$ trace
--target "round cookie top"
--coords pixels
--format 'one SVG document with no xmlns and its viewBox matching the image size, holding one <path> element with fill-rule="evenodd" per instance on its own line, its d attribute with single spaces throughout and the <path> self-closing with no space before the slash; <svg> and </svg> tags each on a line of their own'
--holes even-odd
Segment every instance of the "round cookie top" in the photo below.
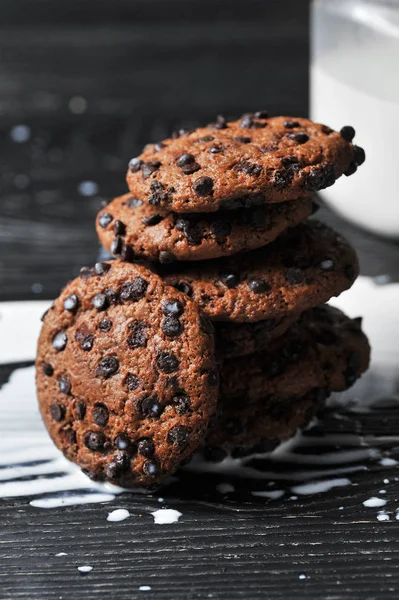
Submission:
<svg viewBox="0 0 399 600">
<path fill-rule="evenodd" d="M 289 202 L 234 211 L 221 211 L 216 214 L 192 214 L 183 216 L 176 213 L 161 214 L 154 208 L 127 194 L 113 200 L 97 216 L 96 225 L 99 238 L 106 249 L 117 256 L 122 256 L 126 259 L 136 257 L 152 259 L 165 263 L 177 260 L 187 261 L 216 258 L 254 249 L 268 244 L 287 228 L 295 226 L 312 214 L 313 204 L 310 196 Z"/>
<path fill-rule="evenodd" d="M 261 399 L 279 401 L 292 397 L 300 397 L 316 389 L 323 389 L 329 391 L 342 391 L 350 387 L 368 367 L 370 354 L 369 342 L 361 329 L 361 319 L 351 319 L 335 308 L 325 305 L 308 310 L 285 334 L 271 343 L 267 350 L 247 356 L 224 361 L 220 374 L 220 393 L 219 402 L 234 402 L 248 408 L 250 404 Z"/>
<path fill-rule="evenodd" d="M 317 191 L 332 185 L 342 174 L 352 175 L 365 158 L 364 150 L 350 143 L 355 133 L 352 127 L 347 126 L 336 132 L 327 127 L 304 118 L 295 118 L 282 116 L 270 118 L 263 112 L 243 115 L 238 121 L 228 122 L 220 116 L 214 124 L 191 131 L 182 130 L 169 139 L 146 146 L 143 153 L 130 161 L 127 176 L 128 187 L 134 196 L 160 209 L 182 213 L 216 211 L 221 208 L 232 209 L 273 202 L 281 202 L 297 198 L 305 193 Z"/>
<path fill-rule="evenodd" d="M 154 485 L 172 473 L 201 443 L 210 418 L 215 412 L 218 390 L 218 379 L 215 362 L 212 326 L 188 297 L 165 284 L 159 277 L 141 266 L 113 261 L 96 264 L 93 269 L 84 268 L 80 276 L 67 285 L 46 315 L 40 336 L 36 361 L 38 398 L 42 417 L 55 444 L 94 479 L 105 479 L 126 487 Z"/>
<path fill-rule="evenodd" d="M 300 313 L 337 295 L 351 286 L 358 274 L 358 263 L 355 251 L 341 236 L 325 225 L 315 220 L 311 220 L 283 233 L 275 242 L 265 247 L 239 255 L 192 265 L 172 265 L 164 269 L 163 278 L 167 283 L 188 294 L 201 308 L 207 316 L 216 321 L 252 322 L 271 319 L 281 319 L 292 313 Z"/>
</svg>

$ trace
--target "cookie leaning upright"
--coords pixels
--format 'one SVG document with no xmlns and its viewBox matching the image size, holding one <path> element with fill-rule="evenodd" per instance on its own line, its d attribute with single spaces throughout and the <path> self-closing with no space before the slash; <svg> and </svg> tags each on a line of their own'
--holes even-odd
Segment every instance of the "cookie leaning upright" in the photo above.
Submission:
<svg viewBox="0 0 399 600">
<path fill-rule="evenodd" d="M 365 156 L 363 149 L 351 143 L 354 133 L 353 128 L 345 127 L 339 132 L 304 118 L 280 117 L 269 118 L 265 112 L 244 115 L 239 121 L 229 122 L 220 117 L 214 124 L 191 131 L 180 131 L 173 137 L 156 144 L 149 144 L 140 156 L 130 161 L 127 177 L 128 186 L 133 196 L 161 210 L 180 213 L 201 212 L 213 212 L 222 208 L 229 209 L 293 200 L 309 192 L 314 192 L 332 185 L 342 174 L 351 175 L 364 160 Z"/>
<path fill-rule="evenodd" d="M 215 412 L 218 390 L 212 327 L 189 297 L 164 284 L 160 278 L 141 266 L 114 261 L 96 264 L 93 269 L 83 269 L 81 276 L 69 283 L 46 315 L 39 340 L 36 364 L 37 374 L 37 389 L 41 414 L 51 436 L 58 448 L 93 478 L 105 479 L 127 487 L 150 486 L 161 481 L 174 472 L 182 461 L 193 453 L 201 443 L 211 417 Z"/>
</svg>

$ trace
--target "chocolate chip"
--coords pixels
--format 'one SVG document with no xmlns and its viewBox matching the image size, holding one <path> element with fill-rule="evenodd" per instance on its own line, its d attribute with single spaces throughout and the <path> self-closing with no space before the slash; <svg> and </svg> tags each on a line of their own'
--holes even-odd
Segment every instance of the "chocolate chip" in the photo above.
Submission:
<svg viewBox="0 0 399 600">
<path fill-rule="evenodd" d="M 49 308 L 47 309 L 46 309 L 44 313 L 42 315 L 40 319 L 43 323 L 45 319 L 50 310 L 50 308 Z M 54 308 L 54 304 L 51 308 L 52 309 Z"/>
<path fill-rule="evenodd" d="M 310 261 L 308 257 L 300 254 L 296 254 L 290 255 L 291 254 L 283 256 L 282 261 L 284 266 L 289 268 L 292 267 L 303 269 L 308 269 L 311 265 Z"/>
<path fill-rule="evenodd" d="M 76 432 L 74 431 L 70 428 L 65 428 L 61 431 L 61 435 L 64 437 L 67 447 L 69 447 L 75 444 L 76 444 L 77 440 L 76 436 Z"/>
<path fill-rule="evenodd" d="M 300 144 L 304 144 L 305 143 L 309 140 L 309 136 L 304 132 L 299 132 L 295 133 L 290 133 L 286 136 Z"/>
<path fill-rule="evenodd" d="M 85 266 L 80 269 L 80 277 L 85 280 L 93 276 L 93 269 L 90 267 Z"/>
<path fill-rule="evenodd" d="M 182 167 L 182 170 L 183 174 L 187 175 L 192 174 L 200 170 L 202 168 L 201 167 L 198 163 L 194 162 L 195 163 L 191 163 Z"/>
<path fill-rule="evenodd" d="M 289 284 L 293 285 L 297 285 L 303 283 L 305 279 L 305 274 L 303 270 L 298 268 L 289 268 L 285 275 L 286 280 Z"/>
<path fill-rule="evenodd" d="M 253 279 L 248 282 L 248 287 L 251 292 L 258 294 L 267 292 L 271 290 L 271 286 L 263 279 L 258 278 L 260 279 Z"/>
<path fill-rule="evenodd" d="M 196 144 L 198 142 L 207 142 L 215 140 L 213 139 L 215 138 L 211 135 L 207 135 L 207 136 L 202 137 L 195 140 Z"/>
<path fill-rule="evenodd" d="M 242 128 L 251 128 L 253 123 L 253 115 L 251 114 L 246 114 L 242 116 L 239 126 Z"/>
<path fill-rule="evenodd" d="M 129 437 L 125 434 L 123 433 L 119 433 L 115 438 L 114 443 L 116 447 L 120 450 L 126 450 L 130 445 L 130 441 Z"/>
<path fill-rule="evenodd" d="M 194 192 L 201 196 L 205 196 L 213 194 L 213 179 L 207 176 L 202 176 L 194 181 L 192 185 Z"/>
<path fill-rule="evenodd" d="M 224 424 L 224 428 L 230 435 L 234 436 L 238 435 L 242 433 L 244 429 L 244 426 L 240 419 L 236 418 L 230 418 L 232 419 L 227 419 Z"/>
<path fill-rule="evenodd" d="M 329 259 L 328 259 L 321 261 L 319 264 L 320 269 L 324 271 L 331 271 L 334 269 L 334 265 L 335 266 L 333 261 Z"/>
<path fill-rule="evenodd" d="M 145 296 L 148 286 L 148 282 L 144 279 L 138 275 L 133 281 L 125 283 L 122 287 L 120 291 L 120 297 L 122 301 L 127 302 L 129 301 L 136 302 Z"/>
<path fill-rule="evenodd" d="M 203 452 L 204 456 L 204 459 L 209 462 L 221 462 L 227 457 L 227 453 L 224 449 L 217 447 L 209 447 L 209 446 L 204 448 Z"/>
<path fill-rule="evenodd" d="M 158 258 L 160 263 L 163 264 L 170 264 L 176 261 L 176 258 L 172 252 L 168 251 L 160 251 L 159 254 Z"/>
<path fill-rule="evenodd" d="M 147 337 L 146 330 L 148 326 L 142 321 L 136 320 L 129 324 L 130 334 L 127 339 L 127 343 L 130 348 L 133 349 L 140 347 L 146 347 L 147 341 Z"/>
<path fill-rule="evenodd" d="M 163 216 L 162 216 L 158 214 L 151 214 L 153 215 L 146 216 L 142 218 L 142 223 L 147 226 L 154 226 L 158 224 L 163 220 Z"/>
<path fill-rule="evenodd" d="M 108 306 L 108 300 L 104 293 L 99 293 L 92 298 L 91 302 L 94 308 L 100 311 L 105 310 Z"/>
<path fill-rule="evenodd" d="M 333 185 L 335 181 L 335 173 L 333 165 L 331 163 L 327 163 L 327 164 L 321 167 L 312 167 L 307 175 L 305 179 L 305 186 L 307 190 L 312 191 L 317 191 Z"/>
<path fill-rule="evenodd" d="M 86 404 L 82 401 L 76 401 L 74 409 L 75 409 L 75 413 L 78 420 L 83 420 L 85 416 L 86 412 Z"/>
<path fill-rule="evenodd" d="M 291 165 L 286 168 L 281 170 L 276 170 L 274 174 L 273 186 L 278 190 L 282 190 L 288 187 L 291 182 L 293 178 L 295 173 L 299 168 L 297 165 Z"/>
<path fill-rule="evenodd" d="M 68 340 L 67 335 L 64 331 L 60 331 L 54 335 L 52 342 L 52 346 L 58 351 L 62 351 L 65 349 Z"/>
<path fill-rule="evenodd" d="M 118 303 L 118 296 L 116 292 L 113 290 L 108 288 L 104 290 L 104 294 L 106 297 L 109 303 L 109 304 L 114 305 Z"/>
<path fill-rule="evenodd" d="M 278 142 L 273 142 L 269 144 L 261 147 L 260 146 L 260 151 L 264 153 L 268 153 L 277 151 L 279 147 L 278 144 Z"/>
<path fill-rule="evenodd" d="M 110 248 L 110 252 L 114 255 L 116 256 L 120 255 L 122 250 L 123 244 L 123 240 L 120 236 L 116 236 L 118 237 L 115 237 L 111 244 Z"/>
<path fill-rule="evenodd" d="M 179 300 L 175 299 L 171 299 L 164 301 L 162 305 L 162 313 L 168 316 L 179 316 L 183 313 L 184 309 L 183 305 Z"/>
<path fill-rule="evenodd" d="M 151 458 L 154 455 L 155 451 L 155 446 L 153 440 L 150 438 L 144 438 L 140 440 L 139 439 L 137 446 L 138 453 L 143 456 L 147 458 Z"/>
<path fill-rule="evenodd" d="M 123 236 L 126 232 L 126 228 L 125 224 L 121 221 L 120 220 L 116 220 L 113 227 L 115 236 Z"/>
<path fill-rule="evenodd" d="M 218 385 L 219 381 L 219 377 L 218 372 L 214 371 L 212 371 L 208 373 L 207 382 L 210 387 L 215 387 Z"/>
<path fill-rule="evenodd" d="M 353 281 L 355 278 L 355 270 L 353 266 L 351 265 L 347 265 L 344 269 L 345 276 L 347 277 L 349 281 Z"/>
<path fill-rule="evenodd" d="M 90 334 L 86 334 L 86 335 L 81 336 L 79 340 L 78 341 L 80 345 L 81 348 L 85 351 L 89 351 L 92 349 L 94 342 L 94 336 Z"/>
<path fill-rule="evenodd" d="M 42 365 L 43 373 L 47 376 L 52 376 L 54 372 L 52 365 L 46 362 L 43 362 Z"/>
<path fill-rule="evenodd" d="M 330 127 L 323 125 L 322 125 L 321 129 L 324 134 L 327 135 L 331 135 L 329 134 L 333 133 L 333 129 L 330 128 Z"/>
<path fill-rule="evenodd" d="M 76 312 L 79 306 L 79 299 L 77 295 L 76 294 L 72 294 L 67 297 L 64 301 L 64 306 L 65 310 L 74 313 Z"/>
<path fill-rule="evenodd" d="M 189 437 L 189 432 L 187 428 L 181 425 L 176 425 L 168 431 L 167 438 L 168 443 L 176 445 L 181 449 L 185 448 L 187 444 Z"/>
<path fill-rule="evenodd" d="M 66 395 L 69 395 L 71 391 L 71 382 L 68 376 L 66 375 L 61 375 L 58 379 L 58 385 L 60 392 Z"/>
<path fill-rule="evenodd" d="M 153 173 L 158 170 L 161 166 L 161 162 L 157 161 L 148 161 L 150 162 L 143 163 L 141 167 L 142 175 L 143 179 L 147 179 Z"/>
<path fill-rule="evenodd" d="M 169 197 L 169 193 L 164 191 L 164 186 L 160 182 L 156 181 L 152 181 L 150 187 L 151 193 L 148 197 L 148 203 L 154 206 L 157 206 L 168 201 Z"/>
<path fill-rule="evenodd" d="M 184 394 L 178 394 L 173 397 L 172 402 L 174 406 L 177 413 L 181 415 L 186 414 L 190 409 L 191 411 L 191 402 L 188 396 Z"/>
<path fill-rule="evenodd" d="M 117 479 L 122 476 L 122 471 L 116 462 L 112 461 L 106 466 L 105 471 L 106 477 L 109 479 Z"/>
<path fill-rule="evenodd" d="M 129 163 L 129 168 L 131 172 L 138 172 L 140 169 L 142 165 L 142 161 L 138 158 L 132 158 Z"/>
<path fill-rule="evenodd" d="M 139 386 L 139 379 L 135 374 L 129 373 L 128 373 L 124 381 L 124 383 L 129 390 L 131 391 L 135 391 Z"/>
<path fill-rule="evenodd" d="M 58 403 L 53 403 L 50 407 L 50 411 L 52 416 L 55 421 L 59 422 L 63 420 L 65 416 L 65 411 L 66 413 L 65 407 Z"/>
<path fill-rule="evenodd" d="M 264 110 L 260 110 L 262 111 L 257 111 L 254 113 L 254 117 L 260 119 L 265 119 L 269 117 L 269 115 L 268 111 Z"/>
<path fill-rule="evenodd" d="M 162 330 L 166 336 L 171 337 L 176 337 L 180 335 L 184 329 L 183 325 L 178 318 L 173 316 L 169 316 L 164 319 L 162 323 Z"/>
<path fill-rule="evenodd" d="M 100 403 L 99 403 L 97 404 L 96 404 L 92 412 L 92 418 L 95 424 L 101 427 L 105 427 L 107 425 L 109 418 L 109 412 L 107 408 L 104 404 Z"/>
<path fill-rule="evenodd" d="M 188 135 L 196 130 L 194 129 L 184 128 L 180 128 L 179 130 L 172 132 L 172 136 L 171 134 L 172 139 L 177 139 L 184 136 Z"/>
<path fill-rule="evenodd" d="M 84 443 L 87 448 L 94 451 L 101 451 L 104 449 L 104 445 L 106 441 L 105 435 L 101 432 L 90 431 L 85 434 L 84 439 Z"/>
<path fill-rule="evenodd" d="M 209 148 L 209 152 L 212 154 L 222 153 L 225 149 L 225 146 L 218 144 L 219 145 L 214 145 Z"/>
<path fill-rule="evenodd" d="M 289 119 L 290 120 L 285 120 L 283 124 L 285 128 L 290 129 L 295 128 L 300 126 L 299 122 Z"/>
<path fill-rule="evenodd" d="M 101 214 L 99 218 L 99 225 L 103 228 L 105 229 L 112 221 L 113 220 L 113 216 L 110 214 L 106 212 L 105 212 Z"/>
<path fill-rule="evenodd" d="M 219 274 L 219 279 L 221 283 L 230 289 L 232 289 L 236 287 L 240 282 L 240 278 L 238 273 L 232 272 L 223 272 Z"/>
<path fill-rule="evenodd" d="M 165 373 L 171 373 L 177 370 L 179 366 L 179 362 L 175 355 L 171 353 L 163 352 L 163 351 L 158 353 L 157 364 L 160 370 Z"/>
<path fill-rule="evenodd" d="M 355 173 L 357 170 L 357 164 L 354 162 L 352 162 L 346 170 L 345 172 L 344 170 L 344 175 L 348 177 Z"/>
<path fill-rule="evenodd" d="M 262 166 L 258 164 L 249 162 L 250 161 L 241 161 L 234 166 L 233 169 L 238 172 L 242 172 L 248 175 L 257 176 L 262 172 Z"/>
<path fill-rule="evenodd" d="M 137 407 L 143 417 L 148 418 L 153 418 L 158 417 L 162 414 L 163 410 L 158 399 L 155 395 L 154 397 L 148 397 L 143 399 L 137 403 Z"/>
<path fill-rule="evenodd" d="M 230 234 L 232 230 L 232 226 L 230 222 L 226 220 L 218 220 L 211 223 L 210 228 L 211 232 L 215 237 L 218 243 L 223 243 Z"/>
<path fill-rule="evenodd" d="M 130 262 L 134 259 L 134 252 L 132 248 L 128 245 L 123 243 L 122 248 L 120 255 L 120 259 L 123 261 Z"/>
<path fill-rule="evenodd" d="M 212 124 L 210 124 L 210 127 L 214 129 L 223 129 L 227 128 L 227 124 L 226 120 L 222 115 L 218 115 L 216 118 L 216 122 Z"/>
<path fill-rule="evenodd" d="M 111 265 L 107 263 L 103 262 L 97 262 L 94 266 L 94 271 L 96 275 L 101 276 L 105 275 L 110 269 L 111 267 Z"/>
<path fill-rule="evenodd" d="M 119 367 L 119 362 L 117 358 L 112 355 L 108 355 L 110 356 L 106 356 L 99 361 L 96 371 L 96 376 L 102 376 L 107 378 L 113 375 L 118 371 Z"/>
<path fill-rule="evenodd" d="M 139 199 L 134 197 L 130 197 L 125 203 L 129 208 L 136 208 L 142 205 L 143 203 L 143 201 Z"/>
<path fill-rule="evenodd" d="M 202 315 L 201 315 L 199 320 L 200 328 L 204 333 L 209 334 L 209 335 L 214 334 L 214 327 L 212 323 L 206 316 Z"/>
<path fill-rule="evenodd" d="M 107 332 L 111 329 L 112 325 L 112 321 L 106 317 L 99 322 L 98 327 L 102 332 Z"/>
<path fill-rule="evenodd" d="M 238 137 L 233 137 L 234 140 L 241 143 L 249 143 L 251 142 L 251 138 L 250 137 L 242 136 L 236 136 Z"/>
<path fill-rule="evenodd" d="M 195 156 L 191 154 L 187 153 L 179 156 L 176 160 L 176 164 L 180 167 L 186 166 L 195 162 Z"/>
<path fill-rule="evenodd" d="M 175 284 L 174 285 L 175 289 L 182 292 L 191 297 L 193 294 L 193 289 L 191 285 L 186 282 L 182 281 L 183 282 L 178 282 Z"/>
<path fill-rule="evenodd" d="M 364 163 L 366 157 L 364 149 L 358 146 L 354 145 L 353 147 L 355 154 L 355 161 L 358 166 L 359 166 Z"/>
<path fill-rule="evenodd" d="M 154 151 L 157 152 L 166 147 L 166 144 L 162 143 L 164 142 L 159 142 L 154 144 Z"/>
<path fill-rule="evenodd" d="M 150 459 L 145 462 L 142 468 L 144 474 L 150 477 L 157 478 L 160 474 L 160 469 L 159 464 L 156 460 Z"/>
<path fill-rule="evenodd" d="M 345 126 L 341 128 L 340 133 L 343 139 L 349 142 L 351 142 L 355 136 L 355 129 L 351 126 Z"/>
</svg>

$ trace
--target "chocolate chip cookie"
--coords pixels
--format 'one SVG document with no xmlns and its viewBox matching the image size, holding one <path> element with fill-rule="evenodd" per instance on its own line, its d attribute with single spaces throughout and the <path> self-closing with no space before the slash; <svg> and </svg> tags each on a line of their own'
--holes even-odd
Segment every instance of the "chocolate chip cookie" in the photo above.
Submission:
<svg viewBox="0 0 399 600">
<path fill-rule="evenodd" d="M 247 356 L 224 361 L 220 374 L 220 392 L 219 401 L 240 403 L 247 406 L 261 398 L 268 397 L 281 400 L 292 397 L 300 397 L 315 389 L 322 389 L 330 391 L 342 391 L 350 387 L 368 367 L 370 352 L 370 348 L 366 337 L 361 330 L 360 319 L 350 319 L 340 311 L 332 307 L 325 305 L 309 310 L 282 336 L 272 342 L 267 350 Z"/>
<path fill-rule="evenodd" d="M 38 398 L 43 419 L 55 444 L 71 460 L 75 462 L 92 478 L 110 481 L 126 487 L 148 487 L 158 483 L 176 470 L 180 463 L 201 444 L 211 416 L 215 411 L 218 393 L 218 376 L 215 362 L 212 326 L 200 313 L 196 305 L 185 295 L 168 286 L 156 275 L 141 266 L 113 261 L 82 269 L 80 276 L 68 284 L 45 317 L 39 341 L 36 364 Z"/>
<path fill-rule="evenodd" d="M 328 227 L 315 220 L 311 220 L 285 232 L 273 243 L 260 249 L 226 258 L 186 265 L 181 264 L 173 265 L 163 269 L 163 276 L 166 282 L 189 295 L 200 307 L 207 316 L 216 321 L 253 322 L 264 320 L 285 318 L 292 313 L 300 313 L 337 295 L 351 286 L 358 274 L 358 263 L 355 251 L 343 238 Z"/>
<path fill-rule="evenodd" d="M 354 128 L 344 127 L 340 133 L 304 118 L 280 117 L 269 118 L 263 111 L 252 114 L 245 114 L 238 121 L 228 122 L 222 117 L 206 127 L 190 131 L 181 130 L 162 142 L 146 146 L 143 153 L 130 161 L 127 176 L 127 181 L 133 196 L 157 208 L 180 213 L 213 212 L 221 208 L 230 209 L 293 200 L 306 193 L 317 191 L 332 185 L 342 174 L 351 175 L 365 159 L 364 149 L 352 144 Z"/>
<path fill-rule="evenodd" d="M 216 258 L 264 246 L 272 241 L 284 230 L 295 226 L 312 214 L 312 201 L 309 195 L 294 201 L 234 211 L 221 211 L 208 215 L 203 213 L 199 214 L 181 215 L 175 213 L 161 214 L 155 208 L 127 194 L 115 199 L 98 214 L 96 223 L 99 239 L 106 249 L 118 256 L 147 258 L 165 262 L 175 260 L 189 261 Z"/>
<path fill-rule="evenodd" d="M 315 389 L 301 397 L 290 397 L 282 399 L 267 396 L 248 406 L 224 399 L 219 402 L 217 412 L 215 426 L 209 430 L 205 441 L 206 445 L 203 450 L 204 457 L 213 462 L 220 462 L 229 454 L 236 459 L 252 453 L 261 453 L 270 452 L 282 442 L 287 440 L 294 436 L 297 430 L 306 426 L 322 407 L 330 392 Z"/>
</svg>

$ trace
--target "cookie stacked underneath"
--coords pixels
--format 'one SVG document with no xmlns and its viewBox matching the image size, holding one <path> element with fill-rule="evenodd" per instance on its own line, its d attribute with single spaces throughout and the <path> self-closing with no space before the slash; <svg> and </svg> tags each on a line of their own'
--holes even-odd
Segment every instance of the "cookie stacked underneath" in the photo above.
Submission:
<svg viewBox="0 0 399 600">
<path fill-rule="evenodd" d="M 354 129 L 345 126 L 339 133 L 303 118 L 271 117 L 260 111 L 230 123 L 221 117 L 206 128 L 175 133 L 171 139 L 147 146 L 141 156 L 131 160 L 127 177 L 130 192 L 111 201 L 97 216 L 97 230 L 101 242 L 117 260 L 82 269 L 81 276 L 67 286 L 45 318 L 38 349 L 37 380 L 40 409 L 54 442 L 92 477 L 128 486 L 151 486 L 164 480 L 201 447 L 209 460 L 269 450 L 307 424 L 331 392 L 345 390 L 367 369 L 370 350 L 359 321 L 323 304 L 350 287 L 359 273 L 356 253 L 344 239 L 327 226 L 310 218 L 315 208 L 310 193 L 331 185 L 343 174 L 352 175 L 364 160 L 364 150 L 352 144 Z"/>
</svg>

